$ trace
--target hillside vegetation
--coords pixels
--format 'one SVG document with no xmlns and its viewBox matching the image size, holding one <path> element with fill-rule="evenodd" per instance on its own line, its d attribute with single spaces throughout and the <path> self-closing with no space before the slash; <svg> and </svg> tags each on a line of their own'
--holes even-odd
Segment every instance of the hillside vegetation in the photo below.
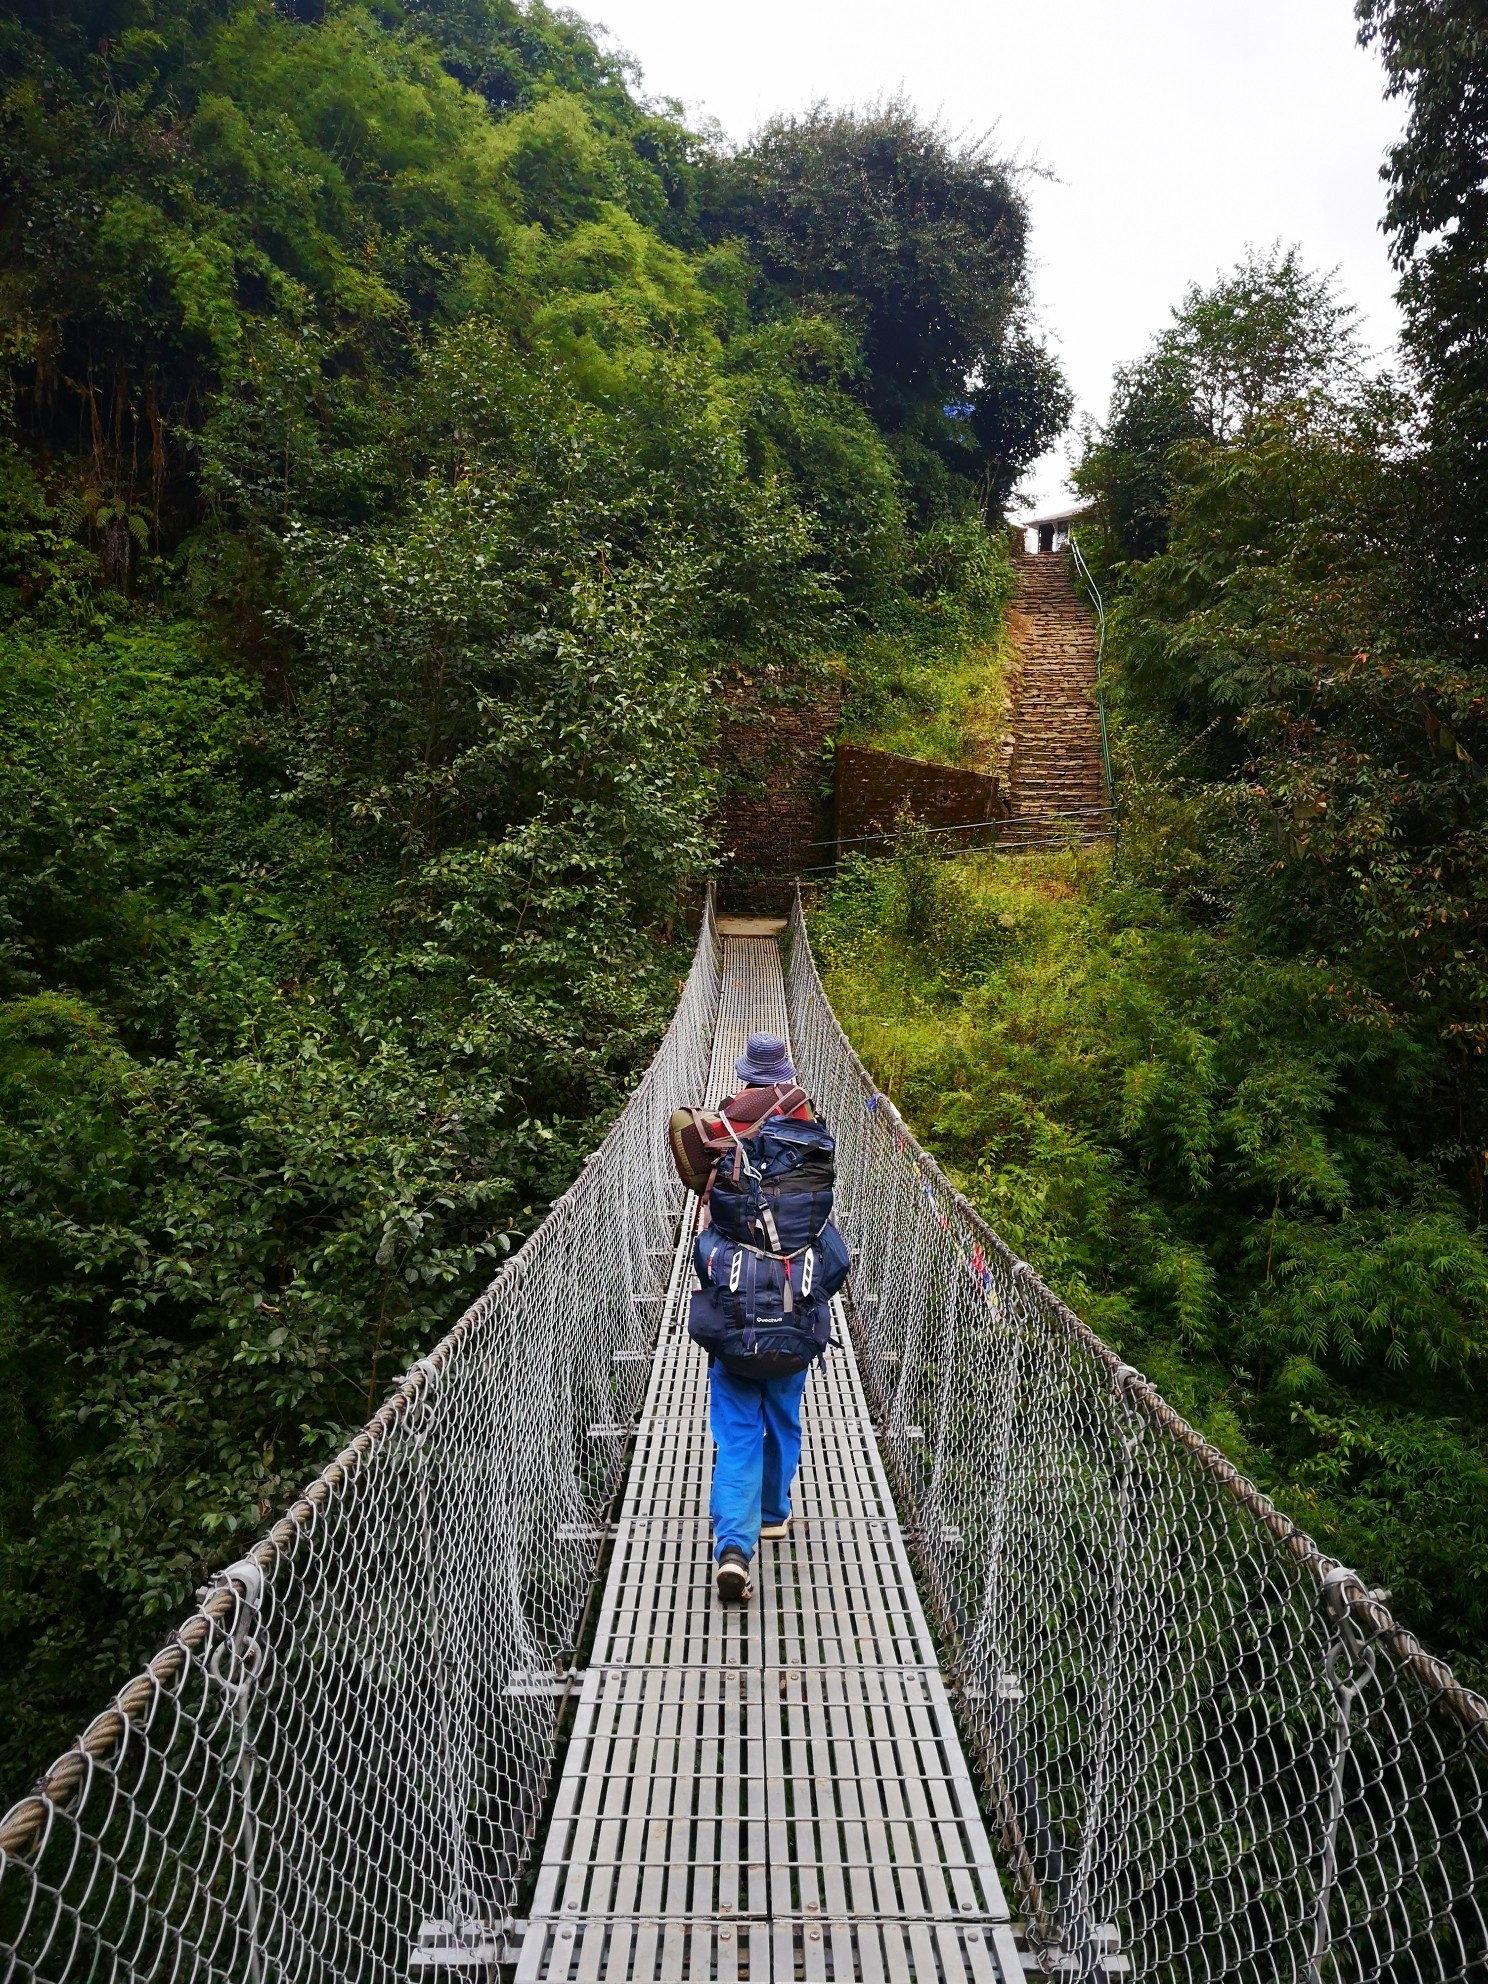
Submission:
<svg viewBox="0 0 1488 1984">
<path fill-rule="evenodd" d="M 1007 704 L 1008 607 L 1017 586 L 1005 538 L 984 529 L 979 519 L 969 519 L 923 532 L 919 541 L 919 594 L 854 638 L 845 666 L 846 690 L 839 734 L 846 741 L 944 764 L 995 771 Z"/>
<path fill-rule="evenodd" d="M 1478 370 L 1488 324 L 1480 287 L 1488 135 L 1473 120 L 1488 83 L 1475 14 L 1466 6 L 1366 0 L 1359 13 L 1411 103 L 1407 135 L 1392 158 L 1389 216 L 1403 276 L 1408 368 L 1394 378 L 1369 365 L 1335 285 L 1280 248 L 1187 295 L 1148 354 L 1118 376 L 1107 423 L 1091 438 L 1078 476 L 1096 511 L 1080 534 L 1108 595 L 1121 850 L 937 863 L 921 845 L 845 874 L 817 916 L 829 991 L 865 1056 L 989 1220 L 1085 1315 L 1342 1559 L 1393 1592 L 1398 1611 L 1478 1686 L 1488 1683 L 1488 1272 L 1483 1179 L 1488 1153 L 1488 674 L 1481 651 L 1488 500 Z"/>
<path fill-rule="evenodd" d="M 151 1647 L 210 1567 L 231 1557 L 467 1302 L 573 1172 L 654 1043 L 674 995 L 681 917 L 712 863 L 710 742 L 720 679 L 745 695 L 855 667 L 860 645 L 980 610 L 987 542 L 978 522 L 1066 417 L 1063 387 L 1025 328 L 1023 201 L 998 159 L 919 124 L 903 106 L 777 122 L 737 153 L 697 137 L 573 16 L 507 0 L 272 6 L 265 0 L 27 0 L 0 24 L 6 404 L 0 439 L 0 1782 L 14 1792 Z"/>
</svg>

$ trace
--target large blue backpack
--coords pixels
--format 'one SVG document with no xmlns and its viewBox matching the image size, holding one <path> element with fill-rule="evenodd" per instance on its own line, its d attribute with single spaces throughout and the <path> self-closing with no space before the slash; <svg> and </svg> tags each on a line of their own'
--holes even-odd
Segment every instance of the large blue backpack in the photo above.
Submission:
<svg viewBox="0 0 1488 1984">
<path fill-rule="evenodd" d="M 768 1119 L 719 1163 L 707 1200 L 712 1226 L 729 1239 L 776 1253 L 794 1254 L 814 1240 L 831 1217 L 834 1197 L 834 1139 L 822 1122 L 778 1116 Z"/>
<path fill-rule="evenodd" d="M 745 1135 L 736 1135 L 733 1148 L 718 1165 L 707 1198 L 711 1223 L 696 1239 L 693 1258 L 702 1288 L 692 1299 L 688 1333 L 710 1354 L 739 1376 L 789 1375 L 805 1369 L 830 1344 L 830 1299 L 844 1284 L 851 1263 L 846 1245 L 832 1222 L 835 1144 L 827 1128 L 818 1121 L 773 1115 Z"/>
</svg>

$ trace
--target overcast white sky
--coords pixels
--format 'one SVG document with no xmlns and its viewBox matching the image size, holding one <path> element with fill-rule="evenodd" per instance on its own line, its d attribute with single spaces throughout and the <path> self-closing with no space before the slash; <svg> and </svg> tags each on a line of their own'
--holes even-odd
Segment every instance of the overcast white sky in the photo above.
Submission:
<svg viewBox="0 0 1488 1984">
<path fill-rule="evenodd" d="M 1187 286 L 1232 266 L 1250 245 L 1297 241 L 1313 267 L 1338 267 L 1344 292 L 1361 307 L 1364 334 L 1382 350 L 1396 337 L 1393 281 L 1378 223 L 1385 195 L 1377 171 L 1404 113 L 1383 101 L 1378 63 L 1355 45 L 1351 0 L 941 0 L 577 0 L 580 10 L 641 62 L 647 94 L 679 97 L 695 116 L 712 116 L 737 140 L 775 111 L 799 110 L 822 98 L 843 107 L 898 92 L 957 132 L 993 131 L 1003 153 L 1056 175 L 1029 181 L 1036 306 L 1084 411 L 1104 415 L 1113 366 L 1141 354 Z M 1068 442 L 1029 477 L 1038 505 L 1060 497 Z"/>
</svg>

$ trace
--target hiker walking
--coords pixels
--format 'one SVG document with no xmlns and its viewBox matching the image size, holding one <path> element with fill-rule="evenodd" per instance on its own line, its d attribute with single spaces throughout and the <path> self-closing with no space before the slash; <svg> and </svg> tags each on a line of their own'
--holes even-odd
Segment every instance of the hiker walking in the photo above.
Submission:
<svg viewBox="0 0 1488 1984">
<path fill-rule="evenodd" d="M 710 1429 L 716 1446 L 710 1500 L 716 1587 L 720 1599 L 743 1601 L 752 1596 L 751 1563 L 760 1538 L 784 1538 L 789 1528 L 791 1490 L 801 1451 L 800 1407 L 807 1374 L 830 1343 L 830 1298 L 842 1287 L 850 1264 L 847 1249 L 830 1218 L 833 1207 L 834 1141 L 799 1084 L 785 1043 L 770 1033 L 756 1033 L 734 1066 L 743 1088 L 715 1113 L 677 1111 L 671 1139 L 681 1173 L 703 1198 L 694 1261 L 701 1287 L 692 1299 L 688 1332 L 710 1355 Z"/>
</svg>

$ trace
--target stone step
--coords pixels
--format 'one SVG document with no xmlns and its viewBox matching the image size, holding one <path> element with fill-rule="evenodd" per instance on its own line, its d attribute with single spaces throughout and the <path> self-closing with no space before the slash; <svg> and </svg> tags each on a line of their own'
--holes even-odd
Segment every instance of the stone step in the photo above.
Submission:
<svg viewBox="0 0 1488 1984">
<path fill-rule="evenodd" d="M 1013 815 L 998 839 L 1031 844 L 1060 834 L 1038 817 L 1075 813 L 1077 820 L 1060 825 L 1080 838 L 1099 838 L 1106 830 L 1106 794 L 1100 754 L 1095 694 L 1097 635 L 1092 612 L 1073 584 L 1068 557 L 1014 553 L 1019 586 L 1013 629 L 1018 649 L 1018 672 L 1013 698 L 1009 799 Z"/>
</svg>

